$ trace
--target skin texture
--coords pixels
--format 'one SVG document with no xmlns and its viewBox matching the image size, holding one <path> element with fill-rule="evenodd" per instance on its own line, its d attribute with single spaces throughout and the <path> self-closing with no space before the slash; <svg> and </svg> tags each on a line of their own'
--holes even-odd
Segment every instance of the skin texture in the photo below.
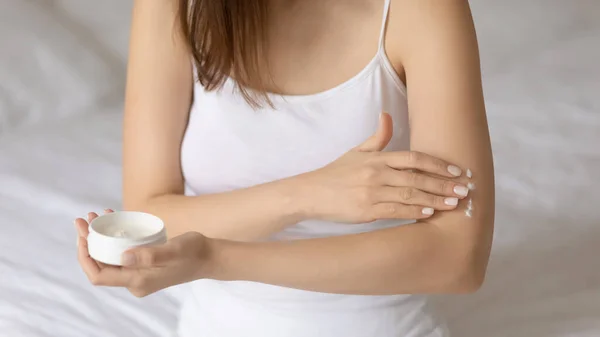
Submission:
<svg viewBox="0 0 600 337">
<path fill-rule="evenodd" d="M 453 191 L 457 184 L 447 170 L 448 163 L 424 154 L 417 155 L 406 152 L 382 155 L 378 153 L 389 140 L 356 149 L 321 170 L 304 175 L 225 193 L 189 197 L 183 195 L 184 183 L 180 163 L 180 148 L 190 108 L 192 85 L 192 71 L 189 51 L 176 28 L 175 1 L 151 1 L 139 0 L 135 3 L 132 24 L 124 125 L 123 196 L 125 209 L 143 211 L 154 214 L 165 220 L 170 238 L 189 231 L 197 231 L 209 237 L 245 241 L 262 240 L 288 226 L 309 218 L 352 223 L 368 222 L 383 218 L 402 219 L 418 219 L 429 215 L 421 213 L 424 206 L 440 210 L 450 210 L 457 206 L 444 204 L 444 197 L 464 198 Z M 307 16 L 327 13 L 338 8 L 321 8 L 317 2 L 308 8 L 296 5 L 276 16 L 276 22 L 284 18 L 292 20 L 290 10 L 305 11 Z M 296 68 L 273 63 L 275 77 L 286 79 L 297 75 L 283 71 Z M 281 53 L 271 56 L 275 60 L 290 56 L 283 53 L 290 48 L 299 52 L 302 46 L 287 46 L 287 39 L 285 48 L 272 48 Z M 328 53 L 318 50 L 314 52 L 319 60 L 316 69 L 329 64 Z M 358 71 L 341 63 L 340 81 Z M 396 169 L 419 169 L 439 176 L 433 177 L 400 171 Z M 284 30 L 273 39 L 285 39 L 297 33 Z M 373 18 L 381 21 L 381 8 L 375 8 Z M 352 65 L 364 66 L 361 54 Z M 307 29 L 306 24 L 298 23 L 298 30 Z M 309 45 L 322 45 L 320 41 L 310 41 Z M 290 87 L 286 80 L 280 80 L 284 87 Z M 301 82 L 296 90 L 305 90 Z M 381 129 L 388 137 L 390 130 Z M 316 79 L 312 83 L 324 82 Z M 348 15 L 356 15 L 347 10 Z"/>
<path fill-rule="evenodd" d="M 186 95 L 187 104 L 182 104 L 181 91 L 190 90 L 184 83 L 189 80 L 182 69 L 178 72 L 156 66 L 161 62 L 185 64 L 186 50 L 157 27 L 158 37 L 140 31 L 148 28 L 152 15 L 141 15 L 139 11 L 152 9 L 137 4 L 132 35 L 132 61 L 129 74 L 125 142 L 125 207 L 151 212 L 166 219 L 172 233 L 198 231 L 216 240 L 194 233 L 174 238 L 162 247 L 133 249 L 129 268 L 93 267 L 84 245 L 86 221 L 78 220 L 81 263 L 93 284 L 126 287 L 139 297 L 166 287 L 198 278 L 253 281 L 315 291 L 352 294 L 459 293 L 476 291 L 483 283 L 492 241 L 494 213 L 494 187 L 493 164 L 482 90 L 477 43 L 468 3 L 464 0 L 424 1 L 397 0 L 392 3 L 386 38 L 386 50 L 394 66 L 407 81 L 411 134 L 411 149 L 422 155 L 407 155 L 402 168 L 409 169 L 408 163 L 424 168 L 425 153 L 463 168 L 471 168 L 477 189 L 469 194 L 475 210 L 472 217 L 465 217 L 466 201 L 459 203 L 458 207 L 436 212 L 433 216 L 420 218 L 413 224 L 368 233 L 330 238 L 270 243 L 236 242 L 227 239 L 252 240 L 306 217 L 333 219 L 346 216 L 346 220 L 365 220 L 343 208 L 320 209 L 303 197 L 302 190 L 293 183 L 306 179 L 316 186 L 327 186 L 335 176 L 319 170 L 286 180 L 227 194 L 191 198 L 182 196 L 182 182 L 178 154 L 190 97 Z M 227 214 L 209 211 L 228 200 L 253 200 L 257 195 L 262 197 L 261 207 L 248 206 Z M 377 144 L 384 144 L 388 136 L 385 117 L 377 134 L 367 142 L 367 150 L 354 149 L 363 154 L 375 153 L 374 158 L 380 157 Z M 159 51 L 155 57 L 141 56 L 143 50 L 155 42 L 155 37 L 175 44 L 175 52 Z M 383 208 L 383 217 L 393 217 L 406 204 L 398 202 Z M 170 94 L 152 87 L 164 81 L 177 87 Z M 172 276 L 191 269 L 194 274 L 172 277 L 159 271 L 168 265 Z M 264 200 L 275 200 L 279 197 L 278 207 L 264 207 Z M 466 184 L 468 180 L 464 174 L 451 183 Z M 440 165 L 428 175 L 443 175 Z M 236 213 L 244 214 L 245 223 L 234 217 Z M 144 70 L 154 65 L 158 69 L 150 74 Z M 209 221 L 195 222 L 201 216 Z M 147 146 L 155 151 L 143 151 Z"/>
</svg>

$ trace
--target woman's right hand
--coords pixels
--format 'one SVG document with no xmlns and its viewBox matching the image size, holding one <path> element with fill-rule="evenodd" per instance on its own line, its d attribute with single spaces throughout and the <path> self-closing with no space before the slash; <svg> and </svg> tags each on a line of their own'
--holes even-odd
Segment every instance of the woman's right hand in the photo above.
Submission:
<svg viewBox="0 0 600 337">
<path fill-rule="evenodd" d="M 423 153 L 407 151 L 403 152 L 382 152 L 392 137 L 392 120 L 388 114 L 383 113 L 376 133 L 361 145 L 351 150 L 335 161 L 320 169 L 299 176 L 297 181 L 303 196 L 301 200 L 304 218 L 309 218 L 348 223 L 364 223 L 382 219 L 417 219 L 428 218 L 437 210 L 442 211 L 456 208 L 459 200 L 467 196 L 468 192 L 465 179 L 460 179 L 462 172 L 460 168 L 445 161 Z"/>
</svg>

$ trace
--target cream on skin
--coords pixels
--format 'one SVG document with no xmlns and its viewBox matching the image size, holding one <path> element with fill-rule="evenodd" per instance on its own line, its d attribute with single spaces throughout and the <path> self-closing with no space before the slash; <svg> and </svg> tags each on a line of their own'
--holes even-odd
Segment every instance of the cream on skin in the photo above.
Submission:
<svg viewBox="0 0 600 337">
<path fill-rule="evenodd" d="M 467 209 L 465 211 L 465 215 L 469 217 L 472 217 L 473 208 L 472 203 L 472 199 L 469 199 L 467 206 Z"/>
<path fill-rule="evenodd" d="M 465 211 L 465 215 L 468 217 L 472 217 L 473 209 L 472 199 L 471 197 L 468 201 L 467 208 Z M 471 182 L 470 181 L 467 185 L 467 187 L 470 191 L 475 189 L 475 184 Z M 472 177 L 472 171 L 469 169 L 467 169 L 466 174 L 466 175 L 470 180 Z"/>
</svg>

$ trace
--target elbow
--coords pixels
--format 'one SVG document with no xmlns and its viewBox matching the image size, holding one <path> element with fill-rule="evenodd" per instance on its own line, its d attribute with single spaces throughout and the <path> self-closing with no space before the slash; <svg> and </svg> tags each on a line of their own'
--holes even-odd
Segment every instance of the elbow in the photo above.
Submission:
<svg viewBox="0 0 600 337">
<path fill-rule="evenodd" d="M 130 198 L 124 197 L 123 200 L 123 210 L 128 211 L 136 211 L 145 212 L 147 203 L 146 200 L 145 200 L 138 198 Z"/>
<path fill-rule="evenodd" d="M 465 240 L 455 240 L 442 251 L 440 256 L 440 264 L 444 277 L 440 277 L 443 281 L 442 287 L 445 293 L 454 294 L 470 294 L 479 291 L 482 287 L 485 281 L 492 244 L 493 238 L 493 223 L 488 224 L 490 225 L 480 226 L 489 229 L 474 237 L 469 235 Z"/>
<path fill-rule="evenodd" d="M 130 211 L 135 211 L 148 213 L 153 214 L 152 206 L 156 197 L 149 197 L 131 196 L 127 196 L 126 193 L 123 197 L 123 210 Z"/>
<path fill-rule="evenodd" d="M 457 272 L 452 275 L 451 279 L 446 285 L 447 292 L 451 294 L 471 294 L 477 292 L 483 285 L 485 278 L 486 273 L 485 268 L 480 267 L 478 268 L 471 268 L 467 270 L 461 272 Z"/>
<path fill-rule="evenodd" d="M 480 290 L 484 283 L 487 271 L 488 258 L 489 254 L 479 253 L 477 254 L 473 253 L 466 258 L 463 257 L 460 262 L 451 264 L 452 270 L 450 271 L 446 270 L 446 277 L 443 277 L 444 283 L 442 287 L 445 293 L 452 294 L 471 294 Z"/>
</svg>

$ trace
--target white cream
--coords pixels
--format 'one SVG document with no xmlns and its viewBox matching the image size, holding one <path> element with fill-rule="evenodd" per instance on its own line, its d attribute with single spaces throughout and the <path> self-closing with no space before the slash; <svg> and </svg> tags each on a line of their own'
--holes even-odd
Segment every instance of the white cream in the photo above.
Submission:
<svg viewBox="0 0 600 337">
<path fill-rule="evenodd" d="M 108 224 L 107 226 L 98 228 L 98 233 L 105 235 L 118 238 L 139 239 L 154 234 L 155 230 L 141 223 L 116 223 L 114 224 Z"/>
<path fill-rule="evenodd" d="M 467 209 L 465 211 L 465 215 L 468 217 L 472 217 L 473 208 L 472 199 L 470 199 L 468 200 Z"/>
<path fill-rule="evenodd" d="M 467 209 L 465 211 L 465 215 L 468 217 L 472 217 L 473 211 L 473 205 L 471 197 L 468 201 L 467 205 Z M 469 181 L 467 184 L 467 188 L 471 191 L 475 189 L 475 185 L 473 182 Z M 466 171 L 466 175 L 470 180 L 472 177 L 472 171 L 469 169 L 467 169 Z"/>
<path fill-rule="evenodd" d="M 126 230 L 120 229 L 113 233 L 112 237 L 113 236 L 118 237 L 130 237 L 130 234 L 125 231 Z"/>
</svg>

